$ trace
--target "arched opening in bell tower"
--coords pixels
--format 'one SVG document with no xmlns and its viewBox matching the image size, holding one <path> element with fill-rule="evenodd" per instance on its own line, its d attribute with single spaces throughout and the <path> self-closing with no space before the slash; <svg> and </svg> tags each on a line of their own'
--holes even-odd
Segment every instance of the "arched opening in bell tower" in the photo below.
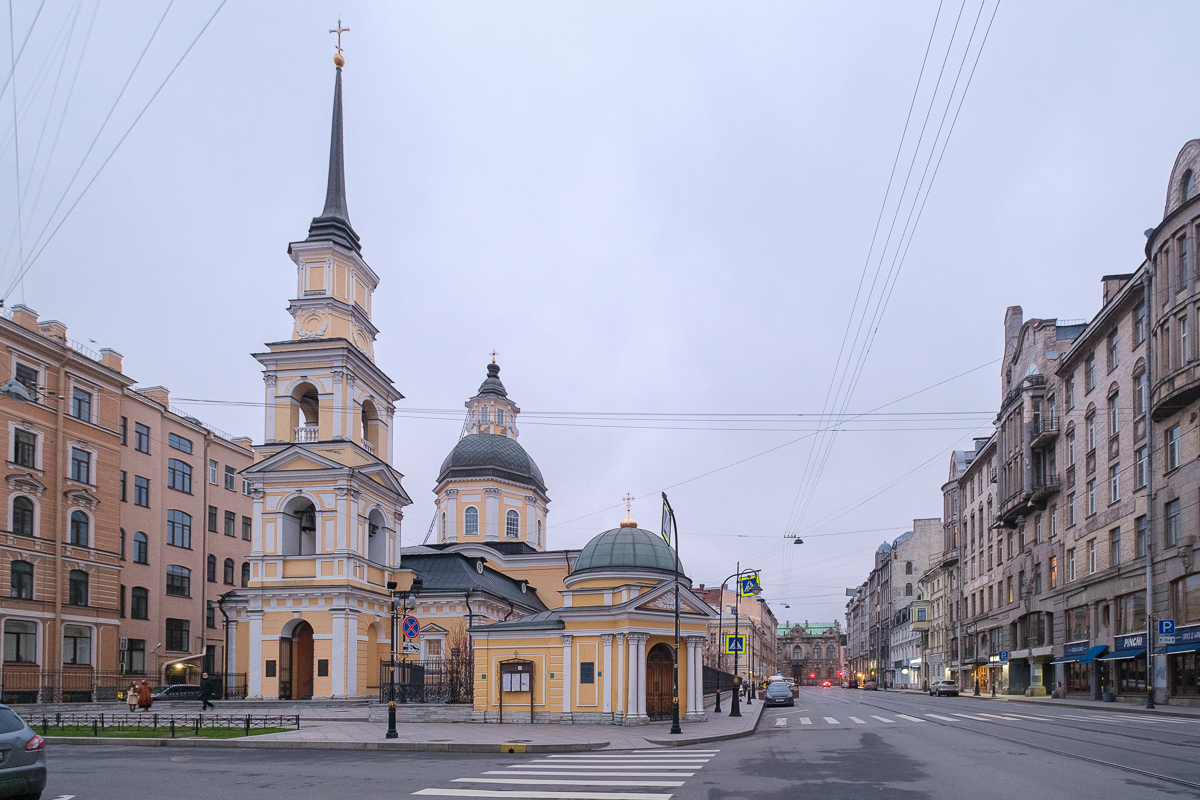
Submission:
<svg viewBox="0 0 1200 800">
<path fill-rule="evenodd" d="M 306 555 L 313 555 L 317 552 L 316 510 L 312 502 L 304 497 L 295 497 L 286 504 L 282 520 L 282 556 Z"/>
<path fill-rule="evenodd" d="M 317 390 L 311 383 L 301 383 L 296 386 L 292 393 L 292 423 L 294 430 L 294 439 L 295 443 L 315 442 L 319 441 L 319 396 Z"/>
<path fill-rule="evenodd" d="M 367 555 L 368 560 L 376 564 L 386 565 L 387 553 L 386 549 L 387 539 L 387 532 L 385 528 L 385 520 L 379 509 L 373 509 L 368 517 L 368 532 Z"/>
<path fill-rule="evenodd" d="M 382 423 L 379 418 L 378 410 L 372 401 L 368 399 L 363 401 L 361 409 L 361 424 L 360 441 L 364 449 L 374 454 L 383 455 L 382 450 L 383 441 L 382 432 Z"/>
</svg>

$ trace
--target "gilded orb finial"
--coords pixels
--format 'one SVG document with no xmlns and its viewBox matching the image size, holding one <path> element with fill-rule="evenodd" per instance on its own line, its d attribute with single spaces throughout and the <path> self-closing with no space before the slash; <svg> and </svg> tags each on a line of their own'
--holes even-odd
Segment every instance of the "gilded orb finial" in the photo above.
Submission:
<svg viewBox="0 0 1200 800">
<path fill-rule="evenodd" d="M 632 519 L 631 514 L 631 506 L 632 502 L 635 498 L 631 493 L 627 493 L 623 499 L 626 503 L 627 507 L 627 514 L 626 519 L 621 522 L 620 527 L 623 528 L 638 528 L 637 522 Z"/>
<path fill-rule="evenodd" d="M 342 33 L 350 32 L 350 29 L 342 27 L 341 20 L 339 19 L 337 28 L 329 31 L 332 34 L 336 34 L 338 38 L 336 48 L 337 52 L 335 53 L 334 62 L 337 68 L 341 68 L 345 65 L 345 60 L 342 54 L 342 49 L 340 41 Z"/>
</svg>

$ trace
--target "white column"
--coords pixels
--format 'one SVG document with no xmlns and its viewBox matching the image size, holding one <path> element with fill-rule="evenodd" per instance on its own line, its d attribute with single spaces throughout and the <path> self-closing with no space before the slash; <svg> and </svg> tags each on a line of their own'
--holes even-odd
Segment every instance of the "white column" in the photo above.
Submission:
<svg viewBox="0 0 1200 800">
<path fill-rule="evenodd" d="M 648 638 L 648 634 L 638 634 L 638 641 L 638 698 L 638 716 L 642 719 L 648 719 L 646 696 L 647 684 L 646 653 L 646 647 Z"/>
<path fill-rule="evenodd" d="M 358 676 L 357 678 L 359 648 L 364 646 L 359 639 L 358 613 L 352 609 L 348 609 L 345 613 L 346 617 L 347 646 L 346 696 L 350 697 L 357 696 L 358 688 Z"/>
<path fill-rule="evenodd" d="M 224 670 L 226 695 L 232 687 L 233 676 L 236 671 L 236 635 L 237 621 L 235 617 L 230 617 L 226 622 L 226 631 L 225 640 L 227 644 L 225 655 L 225 665 Z"/>
<path fill-rule="evenodd" d="M 602 638 L 604 654 L 603 669 L 603 680 L 601 684 L 603 693 L 603 711 L 610 714 L 612 710 L 612 693 L 611 689 L 612 685 L 611 671 L 612 665 L 612 634 L 602 634 Z"/>
<path fill-rule="evenodd" d="M 263 669 L 262 652 L 262 609 L 249 609 L 248 613 L 250 624 L 248 674 L 247 696 L 251 698 L 260 699 L 262 695 L 262 673 Z"/>
<path fill-rule="evenodd" d="M 694 641 L 690 636 L 685 639 L 686 667 L 686 676 L 687 690 L 685 698 L 685 702 L 684 715 L 695 711 L 695 679 L 694 672 L 695 664 Z"/>
<path fill-rule="evenodd" d="M 485 506 L 486 519 L 485 521 L 486 529 L 485 541 L 498 541 L 499 521 L 501 513 L 499 502 L 500 490 L 495 488 L 485 488 Z"/>
<path fill-rule="evenodd" d="M 446 526 L 445 541 L 452 543 L 457 541 L 456 525 L 457 515 L 457 489 L 448 489 L 446 492 L 446 500 L 444 510 L 446 517 Z"/>
<path fill-rule="evenodd" d="M 625 640 L 626 638 L 624 634 L 616 634 L 617 642 L 617 655 L 618 673 L 616 689 L 617 700 L 616 709 L 618 717 L 623 716 L 626 705 L 625 701 L 627 694 L 625 687 Z"/>
<path fill-rule="evenodd" d="M 330 611 L 331 617 L 332 650 L 330 675 L 331 681 L 330 697 L 341 697 L 346 696 L 345 685 L 346 647 L 346 611 L 342 609 L 335 609 Z"/>
<path fill-rule="evenodd" d="M 628 655 L 629 669 L 627 681 L 627 708 L 626 717 L 635 720 L 638 716 L 638 678 L 639 672 L 637 664 L 638 653 L 637 634 L 628 634 L 626 638 L 628 642 Z"/>
<path fill-rule="evenodd" d="M 525 502 L 526 542 L 531 545 L 536 545 L 536 515 L 537 501 L 535 497 L 526 495 Z"/>
<path fill-rule="evenodd" d="M 563 647 L 563 714 L 566 719 L 570 720 L 571 710 L 571 693 L 573 677 L 572 635 L 562 635 L 561 639 Z"/>
</svg>

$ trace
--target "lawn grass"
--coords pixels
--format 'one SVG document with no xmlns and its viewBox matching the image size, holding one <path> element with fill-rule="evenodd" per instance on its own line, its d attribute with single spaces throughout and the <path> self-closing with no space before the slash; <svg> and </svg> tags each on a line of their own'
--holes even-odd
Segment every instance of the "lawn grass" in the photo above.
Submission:
<svg viewBox="0 0 1200 800">
<path fill-rule="evenodd" d="M 241 727 L 203 727 L 197 736 L 194 727 L 177 725 L 174 738 L 228 739 L 246 736 L 245 729 Z M 121 729 L 114 727 L 99 728 L 98 737 L 117 738 L 171 738 L 170 725 L 161 725 L 157 728 Z M 58 737 L 93 737 L 97 735 L 91 726 L 57 726 L 51 725 L 46 727 L 44 735 L 49 738 Z M 292 729 L 275 727 L 276 728 L 251 728 L 250 736 L 283 732 Z M 43 733 L 43 726 L 33 725 L 34 730 L 39 733 Z"/>
</svg>

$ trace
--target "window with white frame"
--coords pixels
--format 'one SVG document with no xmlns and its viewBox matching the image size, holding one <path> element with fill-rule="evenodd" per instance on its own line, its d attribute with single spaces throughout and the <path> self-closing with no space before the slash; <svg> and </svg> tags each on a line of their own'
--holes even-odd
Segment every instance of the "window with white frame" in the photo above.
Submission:
<svg viewBox="0 0 1200 800">
<path fill-rule="evenodd" d="M 478 535 L 479 531 L 479 514 L 477 508 L 472 506 L 466 508 L 464 512 L 464 534 L 469 536 Z"/>
<path fill-rule="evenodd" d="M 71 397 L 71 416 L 85 422 L 92 422 L 92 416 L 93 396 L 91 392 L 81 388 L 74 388 Z"/>
<path fill-rule="evenodd" d="M 507 538 L 519 538 L 520 534 L 520 520 L 518 512 L 514 510 L 509 510 L 506 514 L 506 521 L 505 532 Z"/>
<path fill-rule="evenodd" d="M 71 480 L 89 485 L 92 484 L 91 465 L 91 459 L 92 455 L 89 451 L 74 447 L 72 447 L 70 460 Z"/>
</svg>

